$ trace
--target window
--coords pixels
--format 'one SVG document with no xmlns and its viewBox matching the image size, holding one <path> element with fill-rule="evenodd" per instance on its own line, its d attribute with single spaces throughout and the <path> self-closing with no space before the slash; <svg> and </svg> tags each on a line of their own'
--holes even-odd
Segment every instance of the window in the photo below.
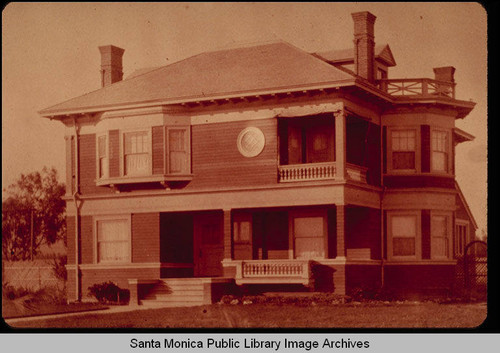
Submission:
<svg viewBox="0 0 500 353">
<path fill-rule="evenodd" d="M 406 130 L 392 130 L 391 133 L 392 164 L 392 169 L 397 170 L 416 170 L 416 130 L 412 129 L 408 129 Z"/>
<path fill-rule="evenodd" d="M 124 133 L 124 175 L 130 176 L 137 175 L 146 175 L 151 173 L 149 160 L 150 142 L 148 131 L 140 131 L 138 132 L 132 132 Z"/>
<path fill-rule="evenodd" d="M 448 148 L 448 133 L 445 131 L 432 130 L 432 170 L 440 172 L 448 172 L 448 155 L 449 157 Z"/>
<path fill-rule="evenodd" d="M 189 138 L 189 130 L 185 128 L 168 128 L 168 152 L 168 172 L 172 174 L 190 173 Z"/>
<path fill-rule="evenodd" d="M 248 221 L 242 221 L 244 220 L 240 221 L 235 221 L 233 224 L 234 238 L 234 242 L 241 243 L 250 243 L 251 241 L 252 234 L 251 223 L 248 219 Z"/>
<path fill-rule="evenodd" d="M 98 177 L 101 178 L 107 178 L 108 176 L 108 165 L 107 148 L 106 139 L 107 141 L 106 135 L 103 135 L 98 137 L 98 145 L 97 150 L 98 154 L 97 158 L 98 158 L 97 164 L 98 162 Z"/>
<path fill-rule="evenodd" d="M 108 219 L 100 219 L 96 221 L 96 257 L 97 263 L 130 262 L 130 218 L 110 218 Z"/>
<path fill-rule="evenodd" d="M 417 253 L 416 251 L 417 247 L 417 215 L 396 215 L 391 217 L 391 221 L 392 249 L 392 256 L 416 257 Z"/>
<path fill-rule="evenodd" d="M 326 227 L 326 221 L 324 217 L 319 217 L 313 216 L 311 217 L 295 217 L 293 221 L 293 227 L 295 247 L 295 258 L 325 258 Z"/>
<path fill-rule="evenodd" d="M 454 252 L 455 256 L 463 256 L 464 254 L 464 250 L 467 243 L 468 235 L 468 223 L 465 221 L 461 221 L 457 220 L 456 223 L 455 227 L 455 231 Z"/>
<path fill-rule="evenodd" d="M 445 259 L 449 257 L 449 243 L 448 236 L 449 232 L 448 217 L 441 215 L 437 216 L 436 215 L 431 217 L 431 259 Z"/>
</svg>

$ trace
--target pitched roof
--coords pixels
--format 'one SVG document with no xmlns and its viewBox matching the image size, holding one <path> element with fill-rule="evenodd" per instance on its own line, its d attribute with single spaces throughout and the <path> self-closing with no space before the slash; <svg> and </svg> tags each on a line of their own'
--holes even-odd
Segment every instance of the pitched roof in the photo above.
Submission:
<svg viewBox="0 0 500 353">
<path fill-rule="evenodd" d="M 330 63 L 353 62 L 354 60 L 354 48 L 347 49 L 337 50 L 332 50 L 328 51 L 315 53 L 316 56 Z M 375 59 L 378 59 L 384 62 L 387 66 L 391 67 L 396 65 L 396 63 L 393 55 L 388 44 L 381 45 L 375 45 Z"/>
<path fill-rule="evenodd" d="M 84 111 L 101 111 L 107 108 L 155 102 L 167 103 L 229 96 L 289 89 L 305 89 L 319 85 L 330 86 L 344 82 L 354 82 L 353 77 L 318 58 L 285 42 L 282 41 L 248 47 L 206 52 L 157 69 L 132 77 L 78 97 L 45 109 L 39 112 L 43 116 L 53 116 Z"/>
</svg>

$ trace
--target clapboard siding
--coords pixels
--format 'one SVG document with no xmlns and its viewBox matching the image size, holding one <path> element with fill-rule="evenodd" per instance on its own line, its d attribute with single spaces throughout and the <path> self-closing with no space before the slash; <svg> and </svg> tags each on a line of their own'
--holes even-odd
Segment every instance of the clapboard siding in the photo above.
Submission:
<svg viewBox="0 0 500 353">
<path fill-rule="evenodd" d="M 100 187 L 96 186 L 97 169 L 96 158 L 96 134 L 86 134 L 79 137 L 79 175 L 80 191 L 82 195 L 93 194 L 111 193 L 110 188 Z"/>
<path fill-rule="evenodd" d="M 266 119 L 251 122 L 243 121 L 192 126 L 192 168 L 195 179 L 186 187 L 191 189 L 216 187 L 251 186 L 277 183 L 277 119 Z M 248 158 L 240 154 L 237 147 L 237 139 L 240 132 L 247 126 L 254 126 L 260 128 L 265 136 L 265 146 L 262 152 L 256 157 Z"/>
<path fill-rule="evenodd" d="M 90 264 L 94 262 L 94 246 L 93 223 L 93 216 L 81 216 L 80 219 L 81 225 L 80 223 L 81 235 L 80 233 L 81 241 L 81 264 Z"/>
<path fill-rule="evenodd" d="M 146 213 L 132 214 L 132 263 L 156 262 L 160 262 L 160 215 L 157 211 L 156 213 Z"/>
</svg>

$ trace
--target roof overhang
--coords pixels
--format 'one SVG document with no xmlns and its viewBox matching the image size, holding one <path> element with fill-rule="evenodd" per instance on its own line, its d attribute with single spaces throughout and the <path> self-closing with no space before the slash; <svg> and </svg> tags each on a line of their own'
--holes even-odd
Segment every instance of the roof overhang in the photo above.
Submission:
<svg viewBox="0 0 500 353">
<path fill-rule="evenodd" d="M 454 138 L 454 142 L 455 140 L 458 144 L 459 143 L 470 141 L 473 141 L 475 137 L 472 135 L 458 128 L 454 128 L 453 130 Z"/>
</svg>

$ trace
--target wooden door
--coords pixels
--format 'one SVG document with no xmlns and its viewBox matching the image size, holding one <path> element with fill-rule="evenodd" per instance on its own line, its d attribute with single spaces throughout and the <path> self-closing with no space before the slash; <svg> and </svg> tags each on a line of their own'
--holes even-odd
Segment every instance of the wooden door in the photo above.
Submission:
<svg viewBox="0 0 500 353">
<path fill-rule="evenodd" d="M 195 224 L 195 235 L 194 258 L 194 275 L 199 277 L 218 276 L 222 276 L 222 266 L 221 262 L 223 258 L 223 245 L 222 222 L 221 215 L 215 213 L 208 215 L 203 215 L 196 217 Z"/>
</svg>

